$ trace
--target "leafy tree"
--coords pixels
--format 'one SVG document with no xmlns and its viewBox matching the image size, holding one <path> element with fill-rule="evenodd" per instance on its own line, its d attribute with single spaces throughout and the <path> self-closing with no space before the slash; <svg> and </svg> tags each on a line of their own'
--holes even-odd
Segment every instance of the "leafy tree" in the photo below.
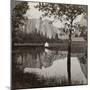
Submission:
<svg viewBox="0 0 90 90">
<path fill-rule="evenodd" d="M 75 29 L 79 31 L 80 33 L 81 38 L 82 36 L 87 42 L 87 34 L 88 26 L 87 22 L 88 24 L 87 20 L 88 22 L 88 17 L 86 13 L 83 14 L 82 22 L 80 23 L 78 22 L 74 23 Z M 84 21 L 83 22 L 83 20 L 84 20 Z"/>
<path fill-rule="evenodd" d="M 82 36 L 87 42 L 87 26 L 83 26 L 79 25 L 78 27 L 81 33 L 80 32 L 80 36 Z"/>
<path fill-rule="evenodd" d="M 18 5 L 17 3 L 15 7 L 12 11 L 12 40 L 13 44 L 15 42 L 21 41 L 22 34 L 21 36 L 19 35 L 23 33 L 22 32 L 21 30 L 20 32 L 20 27 L 22 27 L 23 26 L 25 21 L 27 18 L 24 16 L 29 8 L 28 3 L 29 2 L 19 2 Z"/>
<path fill-rule="evenodd" d="M 53 17 L 60 20 L 62 23 L 64 20 L 65 24 L 64 23 L 65 27 L 65 28 L 69 33 L 68 48 L 67 63 L 67 67 L 68 65 L 67 69 L 68 73 L 68 79 L 70 84 L 71 82 L 71 60 L 70 62 L 71 58 L 70 59 L 71 55 L 71 39 L 72 31 L 73 31 L 75 27 L 73 23 L 73 22 L 77 16 L 82 14 L 85 13 L 87 14 L 87 6 L 83 5 L 79 5 L 67 4 L 60 4 L 48 3 L 44 3 L 40 2 L 39 4 L 35 6 L 37 8 L 41 11 L 45 13 L 41 15 L 44 17 L 46 16 L 50 17 Z"/>
<path fill-rule="evenodd" d="M 58 40 L 58 34 L 56 32 L 55 39 L 57 42 Z"/>
</svg>

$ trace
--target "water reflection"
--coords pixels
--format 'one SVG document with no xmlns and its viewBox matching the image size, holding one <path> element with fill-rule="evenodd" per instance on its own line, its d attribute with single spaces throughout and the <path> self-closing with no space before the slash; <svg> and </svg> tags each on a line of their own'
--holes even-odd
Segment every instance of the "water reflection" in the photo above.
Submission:
<svg viewBox="0 0 90 90">
<path fill-rule="evenodd" d="M 29 73 L 27 74 L 32 74 L 37 76 L 39 81 L 43 81 L 44 79 L 44 84 L 49 86 L 55 86 L 53 85 L 52 84 L 52 83 L 56 85 L 68 85 L 68 81 L 67 64 L 67 51 L 63 51 L 50 49 L 44 48 L 28 48 L 30 49 L 25 50 L 27 49 L 16 50 L 13 55 L 13 62 L 15 67 L 13 68 L 15 68 L 15 72 L 18 71 L 22 72 L 24 74 Z M 82 69 L 81 64 L 76 54 L 75 55 L 71 55 L 75 57 L 71 57 L 71 83 L 72 85 L 77 84 L 86 84 L 87 82 L 87 78 L 85 76 L 84 71 L 86 71 Z M 31 87 L 36 87 L 32 85 Z M 83 69 L 85 66 L 84 64 Z"/>
</svg>

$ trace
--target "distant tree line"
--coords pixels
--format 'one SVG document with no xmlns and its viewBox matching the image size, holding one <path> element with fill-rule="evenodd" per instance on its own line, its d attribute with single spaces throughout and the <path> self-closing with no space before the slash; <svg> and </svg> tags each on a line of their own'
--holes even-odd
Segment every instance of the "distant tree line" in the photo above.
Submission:
<svg viewBox="0 0 90 90">
<path fill-rule="evenodd" d="M 59 43 L 64 41 L 58 38 L 58 34 L 57 33 L 53 39 L 53 37 L 51 38 L 47 37 L 46 34 L 44 36 L 41 32 L 40 34 L 40 30 L 38 33 L 37 30 L 34 31 L 36 32 L 25 33 L 27 32 L 19 31 L 18 34 L 20 39 L 16 39 L 18 40 L 14 42 L 19 43 L 45 43 L 46 41 L 50 43 Z"/>
</svg>

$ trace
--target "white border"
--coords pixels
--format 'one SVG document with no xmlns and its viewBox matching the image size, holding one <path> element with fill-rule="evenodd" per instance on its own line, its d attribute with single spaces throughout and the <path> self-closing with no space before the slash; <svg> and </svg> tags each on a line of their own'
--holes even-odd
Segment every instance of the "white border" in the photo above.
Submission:
<svg viewBox="0 0 90 90">
<path fill-rule="evenodd" d="M 75 4 L 88 4 L 88 0 L 15 0 L 18 1 L 35 1 L 46 2 L 50 2 L 55 3 L 53 2 L 58 3 L 62 3 Z"/>
<path fill-rule="evenodd" d="M 10 4 L 9 0 L 0 0 L 0 90 L 9 90 L 10 86 Z"/>
<path fill-rule="evenodd" d="M 0 90 L 10 90 L 10 65 L 11 59 L 10 52 L 11 54 L 10 49 L 11 51 L 10 42 L 11 42 L 10 37 L 10 0 L 0 0 Z M 89 0 L 32 0 L 30 1 L 35 1 L 48 2 L 63 3 L 67 3 L 71 4 L 69 3 L 76 4 L 87 4 L 89 5 L 88 8 L 90 8 L 90 3 Z M 57 90 L 55 89 L 60 90 L 58 89 L 65 90 L 73 90 L 71 89 L 76 90 L 76 89 L 79 90 L 90 90 L 90 89 L 89 85 L 87 86 L 78 86 L 62 87 L 46 88 L 41 88 L 41 90 L 47 90 L 45 89 L 50 90 Z M 89 28 L 88 27 L 88 37 L 89 35 L 88 39 L 90 38 L 90 30 L 89 32 L 90 26 L 88 23 Z M 88 66 L 90 69 L 90 57 L 88 59 Z M 88 45 L 89 47 L 90 45 L 89 39 L 88 41 Z M 90 10 L 87 11 L 89 11 L 88 16 L 90 16 Z M 88 72 L 89 73 L 88 77 L 89 75 L 90 77 L 90 72 Z M 89 52 L 90 50 L 88 46 L 88 48 Z M 89 84 L 90 84 L 90 78 L 89 80 Z M 90 20 L 90 18 L 87 19 Z M 87 55 L 89 56 L 90 56 L 90 55 Z M 89 71 L 90 71 L 90 70 L 87 70 Z M 33 90 L 35 90 L 34 88 Z M 90 21 L 89 22 L 90 24 Z"/>
</svg>

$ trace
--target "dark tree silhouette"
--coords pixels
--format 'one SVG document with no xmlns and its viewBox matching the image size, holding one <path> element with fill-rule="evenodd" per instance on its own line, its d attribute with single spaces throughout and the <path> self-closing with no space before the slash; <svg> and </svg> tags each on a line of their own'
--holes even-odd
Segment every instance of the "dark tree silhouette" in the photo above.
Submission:
<svg viewBox="0 0 90 90">
<path fill-rule="evenodd" d="M 23 26 L 26 19 L 27 18 L 23 15 L 26 14 L 27 10 L 29 9 L 28 2 L 19 2 L 18 5 L 17 3 L 15 7 L 12 11 L 12 41 L 15 42 L 22 40 L 21 39 L 19 35 L 23 32 L 20 31 L 20 27 Z M 22 35 L 21 35 L 22 37 L 24 36 Z"/>
<path fill-rule="evenodd" d="M 71 38 L 72 32 L 75 26 L 74 27 L 73 22 L 77 16 L 83 14 L 83 13 L 87 13 L 87 6 L 83 5 L 79 5 L 67 4 L 60 4 L 48 3 L 44 3 L 40 2 L 39 4 L 35 6 L 37 8 L 43 12 L 45 13 L 41 16 L 45 17 L 46 16 L 50 17 L 54 16 L 52 17 L 59 19 L 62 23 L 64 19 L 65 23 L 65 29 L 69 32 L 68 47 L 67 64 L 67 66 L 68 78 L 69 84 L 71 84 Z"/>
</svg>

